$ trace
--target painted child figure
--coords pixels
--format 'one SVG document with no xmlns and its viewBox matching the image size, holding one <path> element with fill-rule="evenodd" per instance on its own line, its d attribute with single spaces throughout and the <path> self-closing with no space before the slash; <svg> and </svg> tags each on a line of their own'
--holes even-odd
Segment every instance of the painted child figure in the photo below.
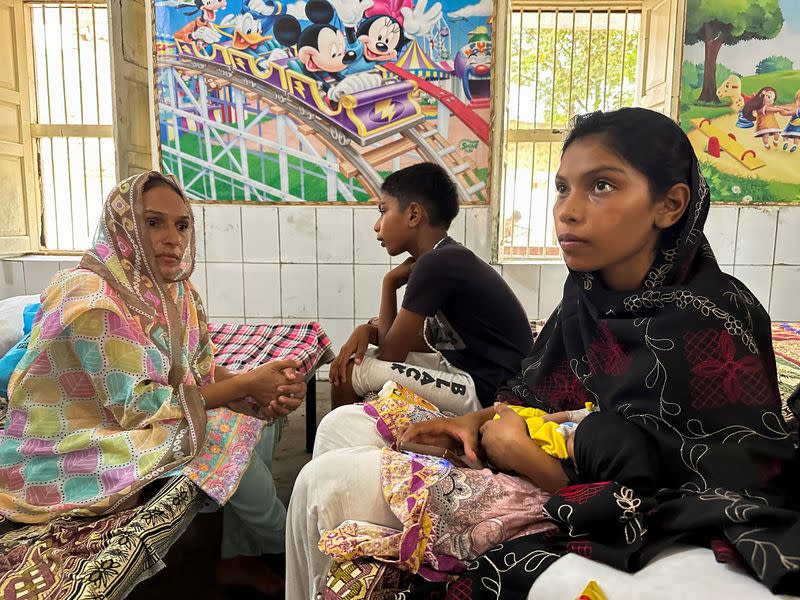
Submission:
<svg viewBox="0 0 800 600">
<path fill-rule="evenodd" d="M 753 135 L 762 139 L 765 151 L 770 149 L 769 141 L 771 136 L 773 145 L 777 148 L 781 131 L 775 114 L 783 113 L 783 107 L 775 105 L 777 97 L 777 92 L 774 88 L 766 86 L 760 89 L 745 105 L 742 111 L 745 118 L 756 123 L 756 130 Z"/>
<path fill-rule="evenodd" d="M 794 106 L 787 106 L 784 114 L 790 117 L 788 122 L 783 131 L 782 136 L 784 140 L 783 150 L 789 150 L 789 152 L 796 152 L 800 143 L 800 89 L 795 94 Z"/>
</svg>

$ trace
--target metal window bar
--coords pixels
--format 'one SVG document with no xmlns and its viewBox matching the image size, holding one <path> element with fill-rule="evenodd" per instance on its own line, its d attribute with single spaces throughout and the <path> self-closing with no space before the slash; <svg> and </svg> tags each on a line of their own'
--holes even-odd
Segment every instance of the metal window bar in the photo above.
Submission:
<svg viewBox="0 0 800 600">
<path fill-rule="evenodd" d="M 559 163 L 561 146 L 572 116 L 594 110 L 607 110 L 632 105 L 635 95 L 636 58 L 639 42 L 640 6 L 633 1 L 629 7 L 617 4 L 604 8 L 594 5 L 581 9 L 580 5 L 542 8 L 514 7 L 511 20 L 510 49 L 506 75 L 509 82 L 504 188 L 501 210 L 500 260 L 558 259 L 559 251 L 551 215 L 555 196 L 553 177 Z"/>
<path fill-rule="evenodd" d="M 506 175 L 506 187 L 504 198 L 512 198 L 511 216 L 512 228 L 517 212 L 516 208 L 517 196 L 514 192 L 517 188 L 517 179 L 520 171 L 519 158 L 519 145 L 513 145 L 514 169 L 508 169 Z M 522 47 L 523 39 L 523 35 L 517 35 L 516 40 L 518 45 L 516 61 L 517 65 L 517 77 L 519 81 L 522 76 L 522 60 L 523 52 Z M 509 96 L 512 97 L 516 91 L 517 102 L 516 109 L 516 115 L 519 115 L 521 110 L 521 86 L 516 86 L 516 90 L 512 87 Z M 512 14 L 512 31 L 514 31 L 514 16 L 518 13 L 519 19 L 519 24 L 516 28 L 517 31 L 522 31 L 523 10 L 519 12 Z M 501 253 L 503 248 L 502 244 L 505 243 L 506 231 L 505 233 L 505 226 L 502 234 Z M 511 64 L 516 63 L 510 51 L 507 55 L 510 59 Z M 513 36 L 509 36 L 510 44 L 513 48 L 515 41 Z M 511 127 L 510 122 L 511 112 L 509 110 L 507 127 Z M 514 72 L 508 79 L 514 80 Z M 511 182 L 511 190 L 507 189 Z M 504 218 L 503 222 L 504 224 L 508 221 Z M 536 82 L 534 79 L 534 86 Z"/>
<path fill-rule="evenodd" d="M 112 129 L 111 80 L 108 16 L 105 2 L 25 2 L 33 45 L 33 82 L 36 112 L 31 131 L 39 152 L 39 179 L 43 213 L 43 243 L 47 250 L 81 251 L 89 247 L 101 212 L 104 197 L 112 189 L 115 179 L 115 160 Z"/>
</svg>

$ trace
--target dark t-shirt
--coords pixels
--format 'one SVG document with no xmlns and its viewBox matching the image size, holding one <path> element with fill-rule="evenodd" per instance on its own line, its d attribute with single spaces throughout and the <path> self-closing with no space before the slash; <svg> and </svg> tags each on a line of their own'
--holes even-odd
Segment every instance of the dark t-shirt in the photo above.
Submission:
<svg viewBox="0 0 800 600">
<path fill-rule="evenodd" d="M 427 317 L 427 339 L 452 365 L 469 373 L 473 377 L 480 402 L 484 407 L 492 404 L 496 390 L 512 376 L 518 373 L 522 359 L 531 351 L 532 335 L 524 309 L 508 285 L 494 269 L 461 244 L 448 237 L 435 248 L 418 259 L 407 284 L 402 307 L 407 310 Z"/>
</svg>

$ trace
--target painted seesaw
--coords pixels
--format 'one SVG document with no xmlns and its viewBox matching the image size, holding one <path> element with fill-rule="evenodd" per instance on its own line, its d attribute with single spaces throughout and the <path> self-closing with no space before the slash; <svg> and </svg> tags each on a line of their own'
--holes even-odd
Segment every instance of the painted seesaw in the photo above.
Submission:
<svg viewBox="0 0 800 600">
<path fill-rule="evenodd" d="M 708 154 L 717 158 L 720 156 L 720 150 L 724 150 L 740 163 L 750 170 L 754 170 L 759 168 L 765 166 L 764 160 L 757 156 L 756 152 L 751 149 L 747 149 L 740 143 L 736 139 L 735 134 L 731 132 L 726 133 L 712 124 L 710 120 L 706 118 L 689 120 L 698 130 L 708 137 Z"/>
</svg>

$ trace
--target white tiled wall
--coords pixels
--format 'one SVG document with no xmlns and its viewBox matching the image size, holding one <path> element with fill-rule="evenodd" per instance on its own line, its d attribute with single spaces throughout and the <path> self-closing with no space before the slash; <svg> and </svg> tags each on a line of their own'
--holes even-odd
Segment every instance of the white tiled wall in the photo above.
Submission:
<svg viewBox="0 0 800 600">
<path fill-rule="evenodd" d="M 192 280 L 205 298 L 211 319 L 230 322 L 266 323 L 320 320 L 337 348 L 357 323 L 377 314 L 382 277 L 388 269 L 405 259 L 404 255 L 390 259 L 377 242 L 373 228 L 377 213 L 374 207 L 297 207 L 206 205 L 196 207 L 198 264 Z M 800 320 L 800 207 L 775 208 L 733 207 L 712 207 L 706 230 L 722 268 L 740 278 L 770 310 L 772 318 L 782 320 Z M 495 267 L 518 295 L 530 318 L 547 317 L 560 299 L 567 269 L 561 264 L 534 265 L 516 264 Z M 77 258 L 29 257 L 0 260 L 0 297 L 40 291 L 56 270 L 77 263 Z M 491 254 L 490 208 L 472 207 L 463 209 L 451 227 L 451 236 L 465 243 L 486 260 Z"/>
<path fill-rule="evenodd" d="M 706 237 L 710 240 L 717 259 L 720 265 L 733 265 L 737 238 L 737 231 L 740 209 L 736 207 L 728 207 L 722 206 L 711 210 L 704 229 Z"/>
</svg>

